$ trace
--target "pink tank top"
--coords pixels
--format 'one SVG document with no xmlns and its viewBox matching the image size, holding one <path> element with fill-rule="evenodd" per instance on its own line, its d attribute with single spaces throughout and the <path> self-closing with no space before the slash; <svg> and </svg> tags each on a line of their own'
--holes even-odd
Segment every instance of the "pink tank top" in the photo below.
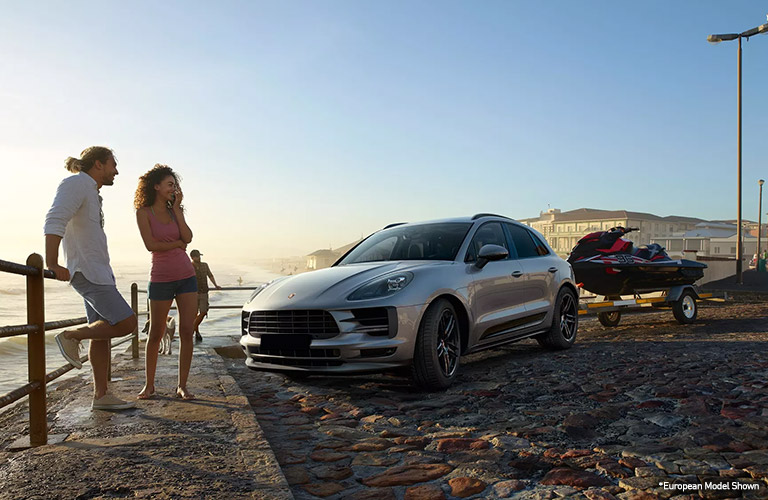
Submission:
<svg viewBox="0 0 768 500">
<path fill-rule="evenodd" d="M 185 279 L 196 275 L 192 262 L 183 249 L 175 248 L 167 251 L 152 251 L 151 267 L 149 281 L 154 282 L 170 282 Z M 157 219 L 151 209 L 147 207 L 152 235 L 159 242 L 172 242 L 180 239 L 180 231 L 177 222 L 173 217 L 171 223 L 163 224 Z"/>
</svg>

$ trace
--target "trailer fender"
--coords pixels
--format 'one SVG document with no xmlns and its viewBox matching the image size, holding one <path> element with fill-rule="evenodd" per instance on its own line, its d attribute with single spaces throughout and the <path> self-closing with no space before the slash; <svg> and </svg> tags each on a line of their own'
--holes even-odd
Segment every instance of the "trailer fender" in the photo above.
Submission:
<svg viewBox="0 0 768 500">
<path fill-rule="evenodd" d="M 692 285 L 682 285 L 669 288 L 667 295 L 667 302 L 676 302 L 680 299 L 682 295 L 686 290 L 690 290 L 696 300 L 700 299 L 698 288 Z"/>
</svg>

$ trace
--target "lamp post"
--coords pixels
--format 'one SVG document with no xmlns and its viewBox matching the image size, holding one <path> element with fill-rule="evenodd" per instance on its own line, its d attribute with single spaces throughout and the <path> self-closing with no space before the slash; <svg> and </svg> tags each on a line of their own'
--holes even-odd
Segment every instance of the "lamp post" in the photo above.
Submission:
<svg viewBox="0 0 768 500">
<path fill-rule="evenodd" d="M 756 269 L 759 273 L 760 269 L 759 265 L 760 261 L 761 237 L 761 225 L 762 203 L 762 191 L 764 180 L 760 179 L 758 182 L 759 186 L 759 200 L 758 223 L 757 246 L 757 250 Z"/>
<path fill-rule="evenodd" d="M 737 139 L 737 242 L 736 269 L 736 284 L 742 284 L 742 257 L 743 253 L 742 242 L 742 209 L 741 205 L 742 195 L 742 163 L 741 158 L 742 130 L 742 121 L 741 117 L 742 113 L 741 85 L 742 37 L 748 40 L 751 36 L 768 33 L 768 23 L 767 23 L 741 33 L 721 34 L 715 34 L 707 36 L 707 41 L 714 44 L 724 41 L 728 41 L 738 39 L 737 68 Z"/>
</svg>

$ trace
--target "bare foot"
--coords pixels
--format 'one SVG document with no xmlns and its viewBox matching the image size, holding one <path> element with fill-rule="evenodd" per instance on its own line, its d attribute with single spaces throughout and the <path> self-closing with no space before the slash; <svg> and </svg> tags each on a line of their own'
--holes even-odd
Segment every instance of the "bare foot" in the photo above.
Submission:
<svg viewBox="0 0 768 500">
<path fill-rule="evenodd" d="M 153 386 L 150 390 L 146 385 L 139 394 L 138 393 L 137 399 L 144 400 L 152 399 L 155 394 L 155 390 Z"/>
<path fill-rule="evenodd" d="M 186 387 L 182 388 L 183 387 L 177 387 L 176 393 L 176 397 L 179 398 L 186 400 L 190 400 L 195 399 L 195 397 Z"/>
</svg>

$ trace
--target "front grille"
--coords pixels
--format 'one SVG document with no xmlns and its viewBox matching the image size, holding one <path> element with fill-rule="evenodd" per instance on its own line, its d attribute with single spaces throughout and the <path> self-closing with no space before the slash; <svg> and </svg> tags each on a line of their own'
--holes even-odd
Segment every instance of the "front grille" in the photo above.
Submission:
<svg viewBox="0 0 768 500">
<path fill-rule="evenodd" d="M 248 353 L 254 361 L 276 365 L 299 367 L 309 368 L 318 367 L 340 366 L 344 363 L 340 358 L 340 349 L 334 349 L 319 348 L 309 349 L 264 349 L 252 346 L 248 348 Z"/>
<path fill-rule="evenodd" d="M 263 334 L 307 334 L 316 339 L 324 339 L 333 337 L 339 334 L 339 327 L 329 312 L 321 310 L 287 310 L 285 311 L 255 311 L 251 313 L 248 325 L 248 332 L 251 336 L 259 337 Z"/>
</svg>

